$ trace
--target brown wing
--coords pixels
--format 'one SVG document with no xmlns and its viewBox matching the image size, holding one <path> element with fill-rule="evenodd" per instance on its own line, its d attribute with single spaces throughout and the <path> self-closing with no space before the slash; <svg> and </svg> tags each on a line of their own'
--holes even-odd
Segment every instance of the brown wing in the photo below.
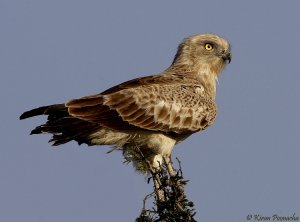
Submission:
<svg viewBox="0 0 300 222">
<path fill-rule="evenodd" d="M 176 75 L 172 75 L 172 74 L 166 72 L 163 74 L 155 75 L 142 77 L 130 80 L 122 83 L 118 85 L 112 87 L 99 94 L 104 95 L 119 91 L 124 89 L 133 88 L 143 85 L 160 84 L 167 84 L 171 82 L 173 83 L 178 82 L 187 81 L 185 78 L 186 75 L 176 73 Z M 196 80 L 190 79 L 188 81 L 194 81 Z"/>
<path fill-rule="evenodd" d="M 203 86 L 192 84 L 165 83 L 151 84 L 132 87 L 115 87 L 115 89 L 98 95 L 85 97 L 71 101 L 66 104 L 70 115 L 87 121 L 97 123 L 113 129 L 121 129 L 128 130 L 140 128 L 153 131 L 172 132 L 180 134 L 190 133 L 204 129 L 213 122 L 216 114 L 216 107 L 214 101 L 209 98 L 205 92 Z"/>
</svg>

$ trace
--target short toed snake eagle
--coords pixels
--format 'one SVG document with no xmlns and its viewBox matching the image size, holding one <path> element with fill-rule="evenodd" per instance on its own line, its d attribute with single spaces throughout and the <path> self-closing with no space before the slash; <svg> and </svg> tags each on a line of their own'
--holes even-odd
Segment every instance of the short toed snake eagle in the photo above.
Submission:
<svg viewBox="0 0 300 222">
<path fill-rule="evenodd" d="M 214 34 L 202 34 L 191 36 L 185 39 L 180 45 L 171 66 L 159 74 L 138 78 L 122 83 L 96 95 L 87 96 L 64 103 L 40 107 L 23 113 L 19 119 L 23 119 L 39 115 L 48 115 L 48 121 L 44 124 L 35 128 L 31 133 L 34 134 L 49 133 L 53 135 L 51 141 L 56 146 L 74 140 L 80 144 L 84 143 L 90 145 L 110 145 L 122 149 L 126 160 L 132 160 L 137 170 L 146 170 L 143 160 L 157 169 L 164 158 L 169 160 L 174 145 L 196 132 L 203 130 L 213 123 L 216 116 L 217 109 L 215 101 L 216 91 L 216 81 L 219 74 L 227 63 L 231 61 L 230 44 L 224 39 Z"/>
</svg>

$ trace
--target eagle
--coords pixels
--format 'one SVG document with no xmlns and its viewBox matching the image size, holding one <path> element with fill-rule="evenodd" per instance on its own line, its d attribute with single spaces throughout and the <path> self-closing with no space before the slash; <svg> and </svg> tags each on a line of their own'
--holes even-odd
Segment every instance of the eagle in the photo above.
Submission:
<svg viewBox="0 0 300 222">
<path fill-rule="evenodd" d="M 47 115 L 47 122 L 32 130 L 30 134 L 41 134 L 45 133 L 52 134 L 50 141 L 54 147 L 75 140 L 78 144 L 97 145 L 109 145 L 116 149 L 122 150 L 125 160 L 131 161 L 136 169 L 142 172 L 146 172 L 150 169 L 159 169 L 164 161 L 170 164 L 172 151 L 175 145 L 179 143 L 194 133 L 204 130 L 214 122 L 217 112 L 217 106 L 215 101 L 216 93 L 216 83 L 220 73 L 231 60 L 230 44 L 223 38 L 214 34 L 197 34 L 185 38 L 179 45 L 171 65 L 164 71 L 158 74 L 138 78 L 124 82 L 95 95 L 86 96 L 63 103 L 39 107 L 23 113 L 19 119 L 24 119 L 41 115 Z"/>
</svg>

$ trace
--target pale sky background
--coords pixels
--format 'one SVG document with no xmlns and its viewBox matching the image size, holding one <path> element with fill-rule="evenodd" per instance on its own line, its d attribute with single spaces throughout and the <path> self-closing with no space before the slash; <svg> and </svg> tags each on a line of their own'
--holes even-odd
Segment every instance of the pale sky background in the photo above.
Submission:
<svg viewBox="0 0 300 222">
<path fill-rule="evenodd" d="M 299 70 L 300 56 L 300 1 L 176 1 L 172 0 L 158 1 L 130 0 L 126 1 L 64 0 L 0 0 L 0 71 L 1 121 L 0 128 L 1 138 L 0 161 L 0 221 L 7 222 L 66 222 L 133 221 L 140 213 L 143 197 L 153 189 L 143 176 L 136 173 L 130 165 L 124 165 L 120 152 L 106 154 L 110 147 L 96 147 L 92 148 L 72 142 L 57 148 L 52 148 L 47 142 L 51 137 L 47 135 L 29 136 L 29 131 L 46 119 L 35 118 L 19 122 L 18 117 L 22 112 L 39 106 L 63 102 L 75 98 L 100 92 L 116 84 L 136 77 L 158 73 L 168 67 L 172 60 L 179 42 L 185 37 L 194 34 L 211 32 L 226 37 L 232 44 L 233 61 L 220 76 L 217 99 L 219 110 L 215 124 L 204 132 L 195 134 L 175 148 L 173 157 L 178 157 L 182 162 L 185 179 L 191 180 L 186 188 L 188 198 L 194 202 L 198 221 L 209 222 L 223 221 L 237 222 L 246 221 L 247 214 L 260 214 L 266 216 L 277 214 L 284 216 L 295 214 L 300 217 L 300 74 Z"/>
</svg>

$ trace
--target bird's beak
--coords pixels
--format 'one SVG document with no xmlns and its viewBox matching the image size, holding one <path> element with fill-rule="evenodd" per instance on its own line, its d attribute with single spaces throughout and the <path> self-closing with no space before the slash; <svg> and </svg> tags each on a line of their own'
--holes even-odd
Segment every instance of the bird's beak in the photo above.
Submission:
<svg viewBox="0 0 300 222">
<path fill-rule="evenodd" d="M 221 53 L 221 57 L 224 61 L 228 61 L 229 64 L 231 61 L 232 56 L 230 52 L 228 51 L 223 52 Z"/>
</svg>

